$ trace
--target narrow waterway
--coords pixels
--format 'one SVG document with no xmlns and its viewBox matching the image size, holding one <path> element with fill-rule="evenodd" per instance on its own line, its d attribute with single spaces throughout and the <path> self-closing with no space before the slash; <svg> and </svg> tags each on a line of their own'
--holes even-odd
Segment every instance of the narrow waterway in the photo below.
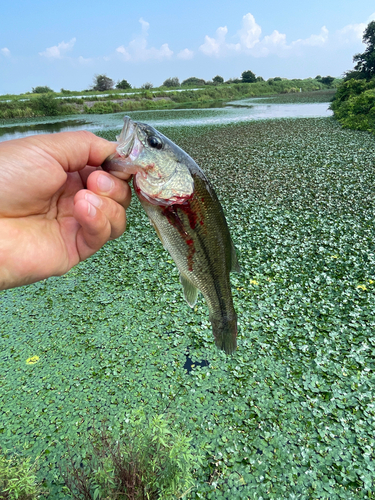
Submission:
<svg viewBox="0 0 375 500">
<path fill-rule="evenodd" d="M 146 122 L 156 127 L 162 126 L 217 125 L 245 121 L 268 119 L 287 118 L 325 117 L 333 115 L 328 102 L 298 103 L 274 103 L 270 98 L 253 98 L 229 102 L 224 107 L 216 108 L 194 109 L 153 110 L 125 112 L 135 120 Z M 124 113 L 112 113 L 114 114 L 96 115 L 87 114 L 73 115 L 66 117 L 42 117 L 22 119 L 13 119 L 6 122 L 0 123 L 0 142 L 35 134 L 41 134 L 65 131 L 80 130 L 87 130 L 94 131 L 104 129 L 114 129 L 122 127 Z"/>
</svg>

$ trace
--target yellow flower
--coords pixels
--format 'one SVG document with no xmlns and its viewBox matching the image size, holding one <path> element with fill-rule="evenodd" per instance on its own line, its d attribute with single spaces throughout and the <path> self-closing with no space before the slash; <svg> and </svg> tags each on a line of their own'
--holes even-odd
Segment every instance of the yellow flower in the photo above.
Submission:
<svg viewBox="0 0 375 500">
<path fill-rule="evenodd" d="M 358 285 L 357 288 L 359 288 L 365 291 L 366 289 L 367 291 L 367 289 L 365 285 Z"/>
<path fill-rule="evenodd" d="M 337 255 L 332 255 L 331 258 L 332 258 L 336 259 L 340 257 Z"/>
<path fill-rule="evenodd" d="M 375 281 L 370 279 L 368 282 L 370 283 L 368 284 L 373 284 Z"/>
<path fill-rule="evenodd" d="M 255 280 L 250 280 L 250 284 L 255 285 L 259 285 L 259 283 Z"/>
<path fill-rule="evenodd" d="M 39 356 L 33 356 L 31 357 L 26 360 L 26 364 L 34 364 L 38 362 L 39 358 Z"/>
</svg>

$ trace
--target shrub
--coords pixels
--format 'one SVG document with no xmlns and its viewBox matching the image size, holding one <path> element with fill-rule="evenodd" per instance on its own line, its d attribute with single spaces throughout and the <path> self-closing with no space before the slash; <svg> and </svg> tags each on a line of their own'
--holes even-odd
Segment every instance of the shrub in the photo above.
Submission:
<svg viewBox="0 0 375 500">
<path fill-rule="evenodd" d="M 149 90 L 149 89 L 153 88 L 153 84 L 151 82 L 147 82 L 145 83 L 140 87 L 143 89 Z"/>
<path fill-rule="evenodd" d="M 163 86 L 168 87 L 179 87 L 180 85 L 180 83 L 178 77 L 170 77 L 172 78 L 168 78 L 163 82 Z"/>
<path fill-rule="evenodd" d="M 32 93 L 42 94 L 45 93 L 53 93 L 53 91 L 50 87 L 46 86 L 38 86 L 34 88 L 32 88 Z"/>
<path fill-rule="evenodd" d="M 116 84 L 116 88 L 119 89 L 130 89 L 132 88 L 130 84 L 126 81 L 128 80 L 123 79 Z"/>
<path fill-rule="evenodd" d="M 132 422 L 128 422 L 128 427 L 122 435 L 112 436 L 104 426 L 100 432 L 94 430 L 90 437 L 90 445 L 86 453 L 86 458 L 81 457 L 74 460 L 70 452 L 69 463 L 64 474 L 65 489 L 74 499 L 94 500 L 104 498 L 130 500 L 146 499 L 151 500 L 160 498 L 165 500 L 183 496 L 193 485 L 191 471 L 193 463 L 197 463 L 197 457 L 192 454 L 190 447 L 190 439 L 178 432 L 169 428 L 165 416 L 157 416 L 148 420 L 143 414 L 139 414 Z"/>
<path fill-rule="evenodd" d="M 202 86 L 206 83 L 204 79 L 202 79 L 195 77 L 191 77 L 187 79 L 183 81 L 182 81 L 181 85 L 184 86 Z"/>
<path fill-rule="evenodd" d="M 39 96 L 32 101 L 31 105 L 35 110 L 39 114 L 46 116 L 55 116 L 59 114 L 58 102 L 53 95 L 49 94 L 46 94 Z"/>
<path fill-rule="evenodd" d="M 37 467 L 35 461 L 32 465 L 29 459 L 22 460 L 15 456 L 8 458 L 4 455 L 0 453 L 0 500 L 31 500 L 39 498 L 41 491 L 40 485 L 36 482 L 36 473 Z"/>
<path fill-rule="evenodd" d="M 102 91 L 113 89 L 114 83 L 115 82 L 104 74 L 102 75 L 95 75 L 94 78 L 94 83 L 93 90 Z"/>
<path fill-rule="evenodd" d="M 224 82 L 224 81 L 223 77 L 222 77 L 218 75 L 216 76 L 212 79 L 212 80 L 215 85 L 223 84 Z"/>
<path fill-rule="evenodd" d="M 241 81 L 244 83 L 251 83 L 256 82 L 256 77 L 254 73 L 252 71 L 248 70 L 246 71 L 244 71 L 241 76 Z"/>
</svg>

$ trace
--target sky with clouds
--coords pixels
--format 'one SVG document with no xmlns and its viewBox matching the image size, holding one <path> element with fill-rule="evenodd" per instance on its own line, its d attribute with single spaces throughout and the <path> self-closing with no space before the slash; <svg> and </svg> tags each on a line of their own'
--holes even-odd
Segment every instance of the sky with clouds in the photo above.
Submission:
<svg viewBox="0 0 375 500">
<path fill-rule="evenodd" d="M 26 92 L 39 85 L 47 85 L 58 92 L 62 88 L 81 91 L 92 86 L 94 74 L 106 74 L 116 81 L 124 78 L 136 88 L 148 81 L 159 87 L 166 78 L 176 76 L 181 80 L 194 76 L 208 80 L 219 74 L 226 79 L 239 77 L 243 71 L 250 69 L 258 76 L 269 77 L 303 78 L 328 75 L 339 76 L 353 67 L 352 58 L 355 53 L 363 52 L 362 33 L 367 24 L 375 18 L 375 5 L 373 0 L 328 0 L 316 0 L 312 2 L 264 0 L 260 2 L 236 0 L 192 0 L 182 3 L 170 0 L 132 2 L 120 0 L 110 3 L 99 0 L 54 0 L 16 0 L 3 7 L 0 22 L 0 94 Z"/>
</svg>

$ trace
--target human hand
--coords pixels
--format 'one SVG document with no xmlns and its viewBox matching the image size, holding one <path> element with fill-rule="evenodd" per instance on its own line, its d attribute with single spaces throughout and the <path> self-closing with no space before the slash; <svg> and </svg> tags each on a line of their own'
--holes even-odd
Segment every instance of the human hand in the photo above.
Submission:
<svg viewBox="0 0 375 500">
<path fill-rule="evenodd" d="M 25 285 L 50 277 L 64 274 L 81 261 L 87 259 L 102 247 L 107 241 L 118 237 L 124 232 L 126 224 L 126 209 L 130 204 L 131 190 L 127 183 L 98 169 L 106 157 L 115 151 L 116 145 L 85 131 L 32 136 L 0 143 L 0 290 Z"/>
</svg>

